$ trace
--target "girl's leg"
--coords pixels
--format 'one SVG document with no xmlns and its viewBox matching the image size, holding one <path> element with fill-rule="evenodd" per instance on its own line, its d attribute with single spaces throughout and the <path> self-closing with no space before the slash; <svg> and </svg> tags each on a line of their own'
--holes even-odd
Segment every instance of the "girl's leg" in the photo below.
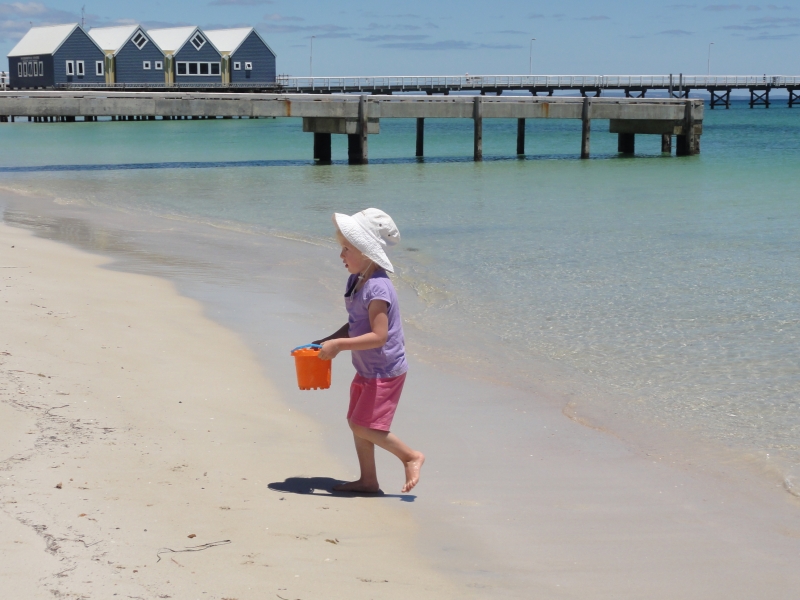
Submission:
<svg viewBox="0 0 800 600">
<path fill-rule="evenodd" d="M 389 432 L 363 427 L 350 421 L 350 426 L 356 439 L 368 442 L 373 446 L 372 465 L 374 469 L 374 444 L 390 452 L 399 458 L 404 465 L 406 482 L 402 489 L 404 493 L 409 491 L 418 483 L 422 466 L 425 460 L 424 455 L 420 452 L 413 450 L 405 444 L 395 435 Z M 377 484 L 377 474 L 374 480 Z"/>
<path fill-rule="evenodd" d="M 379 486 L 375 461 L 374 450 L 375 445 L 371 442 L 365 439 L 358 437 L 354 432 L 354 441 L 359 462 L 361 477 L 356 481 L 334 486 L 333 491 L 343 491 L 369 493 L 375 493 L 379 491 Z"/>
</svg>

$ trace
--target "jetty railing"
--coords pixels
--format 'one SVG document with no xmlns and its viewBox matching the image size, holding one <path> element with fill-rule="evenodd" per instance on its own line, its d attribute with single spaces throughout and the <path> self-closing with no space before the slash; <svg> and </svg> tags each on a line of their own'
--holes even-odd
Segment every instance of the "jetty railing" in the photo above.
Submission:
<svg viewBox="0 0 800 600">
<path fill-rule="evenodd" d="M 397 89 L 415 91 L 436 88 L 455 90 L 473 90 L 483 88 L 500 88 L 506 90 L 536 88 L 573 89 L 588 88 L 613 89 L 635 88 L 666 89 L 678 87 L 681 83 L 686 87 L 697 88 L 720 87 L 744 88 L 767 85 L 774 87 L 800 87 L 800 76 L 771 75 L 745 76 L 737 75 L 711 76 L 663 75 L 466 75 L 450 76 L 396 76 L 292 77 L 283 75 L 278 77 L 277 83 L 287 90 L 312 90 L 363 91 L 374 89 Z"/>
</svg>

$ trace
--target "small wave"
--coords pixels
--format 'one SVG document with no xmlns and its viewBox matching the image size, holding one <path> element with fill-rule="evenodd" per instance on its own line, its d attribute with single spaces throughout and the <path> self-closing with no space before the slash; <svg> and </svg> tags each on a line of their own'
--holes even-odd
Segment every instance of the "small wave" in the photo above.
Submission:
<svg viewBox="0 0 800 600">
<path fill-rule="evenodd" d="M 800 478 L 796 476 L 790 475 L 784 479 L 783 485 L 786 491 L 796 497 L 800 497 Z"/>
</svg>

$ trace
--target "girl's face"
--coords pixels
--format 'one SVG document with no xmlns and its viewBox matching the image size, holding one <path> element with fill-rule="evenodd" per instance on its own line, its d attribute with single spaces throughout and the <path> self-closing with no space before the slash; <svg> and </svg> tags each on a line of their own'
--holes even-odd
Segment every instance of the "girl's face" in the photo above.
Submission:
<svg viewBox="0 0 800 600">
<path fill-rule="evenodd" d="M 349 273 L 354 274 L 362 274 L 370 265 L 371 261 L 365 256 L 340 234 L 337 237 L 342 248 L 340 256 Z"/>
</svg>

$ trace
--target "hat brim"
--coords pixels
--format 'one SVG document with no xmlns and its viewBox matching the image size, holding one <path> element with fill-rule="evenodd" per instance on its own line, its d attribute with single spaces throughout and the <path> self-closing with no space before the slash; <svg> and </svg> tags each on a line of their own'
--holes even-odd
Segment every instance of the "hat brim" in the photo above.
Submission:
<svg viewBox="0 0 800 600">
<path fill-rule="evenodd" d="M 388 272 L 394 273 L 393 266 L 379 242 L 372 236 L 351 216 L 339 213 L 334 213 L 333 218 L 334 223 L 345 238 L 357 249 L 368 258 Z"/>
</svg>

